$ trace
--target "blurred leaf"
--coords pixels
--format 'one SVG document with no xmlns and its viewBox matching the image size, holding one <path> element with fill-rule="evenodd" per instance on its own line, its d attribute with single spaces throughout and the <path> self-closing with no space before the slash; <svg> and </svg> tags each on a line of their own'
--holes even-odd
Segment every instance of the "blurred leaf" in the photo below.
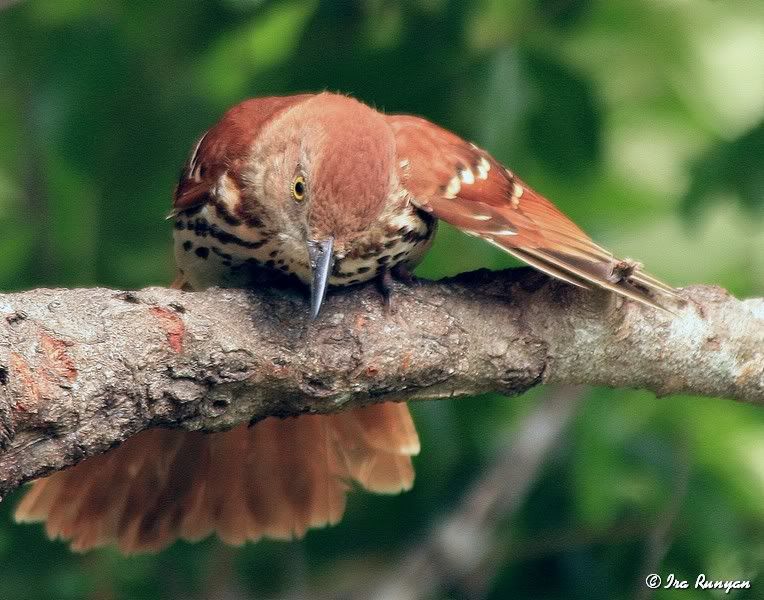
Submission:
<svg viewBox="0 0 764 600">
<path fill-rule="evenodd" d="M 580 21 L 586 17 L 587 13 L 591 8 L 592 2 L 589 0 L 535 0 L 535 10 L 538 18 L 561 29 L 566 29 L 571 28 L 580 23 Z"/>
<path fill-rule="evenodd" d="M 259 15 L 225 35 L 208 51 L 197 71 L 196 87 L 210 98 L 232 102 L 246 94 L 247 83 L 254 77 L 282 62 L 294 52 L 304 26 L 315 8 L 315 1 L 291 0 L 268 4 Z"/>
<path fill-rule="evenodd" d="M 593 168 L 601 156 L 602 120 L 599 107 L 591 83 L 565 66 L 537 54 L 527 56 L 528 72 L 533 81 L 534 107 L 528 117 L 525 139 L 530 142 L 528 151 L 537 156 L 551 171 L 567 176 L 576 175 Z"/>
<path fill-rule="evenodd" d="M 764 155 L 764 120 L 759 125 L 737 139 L 730 141 L 719 141 L 693 163 L 691 167 L 692 182 L 682 201 L 682 208 L 685 214 L 696 217 L 701 208 L 720 196 L 732 196 L 746 208 L 759 217 L 764 216 L 764 165 L 761 160 Z"/>
</svg>

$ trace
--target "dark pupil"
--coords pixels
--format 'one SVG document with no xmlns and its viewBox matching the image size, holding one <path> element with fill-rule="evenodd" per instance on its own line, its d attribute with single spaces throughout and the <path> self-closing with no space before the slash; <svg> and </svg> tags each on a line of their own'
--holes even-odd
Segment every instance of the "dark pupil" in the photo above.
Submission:
<svg viewBox="0 0 764 600">
<path fill-rule="evenodd" d="M 304 193 L 304 186 L 303 182 L 299 181 L 297 181 L 294 188 L 296 193 L 298 196 L 302 196 Z"/>
</svg>

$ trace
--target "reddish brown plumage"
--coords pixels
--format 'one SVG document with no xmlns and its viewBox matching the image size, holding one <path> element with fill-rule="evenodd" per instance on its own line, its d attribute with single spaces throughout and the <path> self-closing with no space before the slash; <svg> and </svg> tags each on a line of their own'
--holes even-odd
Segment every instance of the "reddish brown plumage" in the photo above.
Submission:
<svg viewBox="0 0 764 600">
<path fill-rule="evenodd" d="M 536 192 L 484 151 L 449 132 L 421 118 L 401 115 L 387 117 L 395 135 L 398 155 L 404 162 L 399 172 L 403 185 L 411 194 L 411 201 L 420 208 L 472 235 L 480 237 L 549 274 L 581 287 L 602 287 L 645 304 L 659 306 L 654 296 L 673 295 L 673 290 L 641 271 L 638 264 L 627 261 L 633 268 L 625 278 L 619 266 L 625 263 L 594 243 L 587 235 L 548 200 Z"/>
<path fill-rule="evenodd" d="M 320 200 L 312 204 L 310 214 L 311 224 L 318 238 L 335 231 L 351 234 L 364 231 L 381 212 L 390 193 L 392 183 L 391 174 L 394 168 L 394 138 L 382 115 L 351 99 L 343 98 L 342 102 L 333 105 L 314 101 L 306 110 L 315 110 L 316 120 L 320 119 L 322 131 L 317 149 L 313 181 L 309 183 L 311 196 Z"/>
<path fill-rule="evenodd" d="M 263 126 L 271 119 L 291 106 L 307 99 L 311 95 L 298 95 L 286 97 L 253 98 L 240 103 L 228 111 L 216 126 L 199 138 L 183 171 L 176 192 L 173 205 L 175 211 L 183 211 L 208 201 L 207 196 L 213 183 L 227 170 L 234 175 L 241 172 L 242 164 L 246 159 L 249 149 Z"/>
<path fill-rule="evenodd" d="M 376 493 L 396 493 L 410 488 L 414 478 L 410 457 L 418 451 L 418 441 L 406 405 L 384 404 L 327 416 L 315 415 L 285 419 L 269 418 L 250 428 L 244 424 L 224 433 L 206 434 L 176 430 L 152 429 L 135 435 L 118 448 L 35 482 L 16 510 L 16 520 L 23 522 L 45 521 L 48 537 L 69 540 L 73 550 L 80 551 L 115 542 L 123 553 L 158 551 L 179 537 L 194 542 L 214 532 L 226 543 L 237 545 L 262 538 L 290 539 L 304 535 L 308 528 L 338 523 L 344 511 L 345 495 L 353 481 Z"/>
<path fill-rule="evenodd" d="M 247 100 L 229 111 L 197 144 L 182 174 L 174 200 L 176 256 L 180 274 L 175 286 L 195 290 L 211 285 L 248 285 L 253 267 L 261 274 L 281 271 L 310 284 L 317 268 L 306 249 L 316 240 L 332 239 L 334 264 L 327 281 L 333 285 L 347 285 L 385 275 L 396 267 L 414 267 L 429 246 L 438 218 L 482 238 L 550 274 L 582 287 L 598 286 L 653 306 L 674 292 L 642 271 L 636 263 L 618 260 L 597 245 L 555 207 L 481 149 L 421 118 L 399 115 L 385 116 L 349 97 L 325 94 Z M 67 539 L 78 551 L 115 541 L 124 552 L 159 550 L 179 537 L 193 541 L 214 532 L 232 545 L 262 537 L 289 538 L 341 518 L 348 484 L 354 480 L 370 491 L 391 493 L 409 488 L 414 478 L 410 457 L 418 451 L 418 438 L 406 405 L 384 404 L 334 415 L 265 420 L 250 428 L 242 425 L 226 433 L 205 434 L 155 429 L 138 434 L 117 449 L 35 483 L 16 511 L 21 521 L 45 520 L 49 536 Z"/>
</svg>

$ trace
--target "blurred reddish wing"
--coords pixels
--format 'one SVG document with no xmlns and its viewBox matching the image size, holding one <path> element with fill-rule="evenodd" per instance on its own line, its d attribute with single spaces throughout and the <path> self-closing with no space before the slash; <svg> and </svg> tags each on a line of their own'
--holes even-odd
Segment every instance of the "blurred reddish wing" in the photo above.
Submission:
<svg viewBox="0 0 764 600">
<path fill-rule="evenodd" d="M 610 253 L 594 243 L 584 232 L 545 198 L 534 191 L 484 151 L 453 134 L 421 118 L 402 115 L 393 115 L 388 118 L 395 135 L 400 179 L 416 206 L 472 235 L 480 237 L 544 272 L 578 286 L 589 287 L 594 284 L 652 306 L 659 306 L 653 298 L 655 294 L 674 294 L 673 290 L 640 270 L 638 264 L 616 259 Z"/>
<path fill-rule="evenodd" d="M 230 109 L 219 122 L 204 134 L 197 142 L 190 157 L 183 170 L 174 197 L 173 210 L 170 216 L 208 202 L 208 192 L 226 170 L 233 175 L 234 182 L 238 182 L 238 174 L 250 148 L 265 124 L 278 114 L 290 107 L 310 97 L 309 94 L 284 97 L 255 98 L 244 101 Z"/>
</svg>

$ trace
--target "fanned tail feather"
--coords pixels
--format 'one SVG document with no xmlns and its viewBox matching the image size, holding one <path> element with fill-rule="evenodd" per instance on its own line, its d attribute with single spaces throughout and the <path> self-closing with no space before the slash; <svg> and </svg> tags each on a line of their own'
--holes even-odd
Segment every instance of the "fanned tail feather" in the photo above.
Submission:
<svg viewBox="0 0 764 600">
<path fill-rule="evenodd" d="M 394 493 L 411 488 L 414 475 L 410 457 L 419 451 L 418 437 L 405 404 L 386 403 L 330 415 L 310 415 L 285 419 L 268 418 L 251 427 L 241 425 L 227 432 L 208 434 L 154 428 L 137 434 L 116 449 L 34 482 L 16 510 L 17 522 L 45 521 L 48 537 L 69 540 L 73 550 L 81 551 L 115 542 L 124 553 L 158 551 L 179 538 L 194 541 L 216 532 L 225 543 L 237 545 L 264 537 L 290 539 L 304 535 L 307 529 L 337 523 L 343 515 L 346 494 L 353 480 L 372 492 Z"/>
</svg>

